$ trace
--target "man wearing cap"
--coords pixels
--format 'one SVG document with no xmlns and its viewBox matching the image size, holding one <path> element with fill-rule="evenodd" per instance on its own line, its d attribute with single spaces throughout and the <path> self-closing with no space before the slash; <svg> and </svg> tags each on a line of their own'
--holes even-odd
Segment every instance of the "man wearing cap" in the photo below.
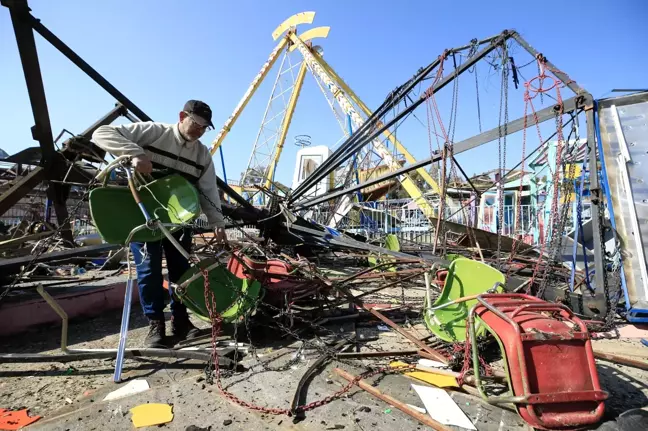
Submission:
<svg viewBox="0 0 648 431">
<path fill-rule="evenodd" d="M 116 156 L 127 155 L 132 157 L 132 164 L 136 170 L 144 174 L 151 174 L 154 169 L 163 170 L 164 174 L 178 173 L 198 187 L 202 211 L 206 216 L 210 227 L 215 228 L 216 241 L 223 242 L 227 240 L 224 228 L 225 224 L 221 211 L 221 204 L 216 181 L 215 169 L 210 152 L 199 140 L 209 126 L 213 128 L 211 108 L 202 101 L 189 100 L 179 114 L 179 121 L 175 125 L 153 122 L 141 122 L 117 126 L 105 125 L 98 128 L 92 136 L 92 141 L 106 151 Z M 158 242 L 132 243 L 131 248 L 136 263 L 140 302 L 144 313 L 151 324 L 146 339 L 147 347 L 160 348 L 170 347 L 165 332 L 164 305 L 165 293 L 163 287 L 162 264 L 162 253 L 166 257 L 169 280 L 176 283 L 189 267 L 189 263 L 167 239 Z M 198 330 L 191 323 L 185 306 L 173 297 L 173 293 L 170 285 L 170 305 L 172 316 L 172 331 L 177 341 L 197 335 Z M 184 248 L 190 250 L 192 237 L 191 231 L 187 229 L 174 235 Z"/>
</svg>

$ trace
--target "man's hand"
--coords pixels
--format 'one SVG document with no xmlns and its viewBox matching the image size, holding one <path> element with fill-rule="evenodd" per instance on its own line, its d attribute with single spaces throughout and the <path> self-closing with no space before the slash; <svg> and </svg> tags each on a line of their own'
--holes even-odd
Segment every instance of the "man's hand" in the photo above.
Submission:
<svg viewBox="0 0 648 431">
<path fill-rule="evenodd" d="M 132 158 L 132 165 L 135 169 L 137 171 L 143 174 L 150 174 L 153 168 L 152 163 L 150 159 L 147 155 L 140 155 Z"/>
<path fill-rule="evenodd" d="M 218 243 L 227 244 L 228 242 L 227 235 L 225 229 L 221 227 L 217 227 L 215 231 L 215 237 L 216 243 Z"/>
</svg>

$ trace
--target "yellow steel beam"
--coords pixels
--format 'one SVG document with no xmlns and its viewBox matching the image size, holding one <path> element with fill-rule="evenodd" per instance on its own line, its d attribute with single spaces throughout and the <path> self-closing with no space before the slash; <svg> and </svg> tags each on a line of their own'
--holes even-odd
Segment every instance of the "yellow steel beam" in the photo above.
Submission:
<svg viewBox="0 0 648 431">
<path fill-rule="evenodd" d="M 306 44 L 295 34 L 289 34 L 290 38 L 302 55 L 313 73 L 318 75 L 327 86 L 345 113 L 350 116 L 351 120 L 355 123 L 356 127 L 360 127 L 365 121 L 356 111 L 343 90 L 329 73 L 324 68 Z M 408 194 L 416 203 L 428 219 L 436 217 L 435 210 L 425 198 L 423 194 L 414 181 L 406 174 L 398 177 L 401 184 Z M 391 171 L 395 171 L 401 167 L 390 152 L 380 140 L 375 139 L 371 142 L 378 153 L 389 167 Z M 335 226 L 344 214 L 335 214 L 329 224 Z M 340 207 L 348 208 L 351 200 L 348 195 L 344 197 Z"/>
<path fill-rule="evenodd" d="M 298 73 L 290 99 L 289 99 L 285 114 L 283 119 L 279 136 L 275 148 L 271 163 L 269 164 L 265 180 L 265 187 L 269 189 L 273 180 L 276 169 L 287 135 L 288 131 L 303 84 L 307 69 L 308 69 L 305 60 L 301 65 Z"/>
<path fill-rule="evenodd" d="M 299 36 L 302 41 L 306 42 L 315 38 L 325 38 L 329 35 L 330 27 L 326 26 L 321 26 L 323 27 L 318 27 L 310 29 L 305 32 L 300 34 Z M 296 45 L 292 44 L 287 51 L 291 52 L 296 49 Z"/>
<path fill-rule="evenodd" d="M 226 121 L 215 138 L 210 148 L 210 152 L 213 156 L 218 149 L 245 107 L 279 57 L 279 53 L 285 48 L 289 41 L 288 37 L 284 37 L 277 45 L 271 53 L 268 59 L 263 65 L 258 73 L 253 80 L 251 84 L 229 118 Z"/>
<path fill-rule="evenodd" d="M 333 78 L 339 85 L 362 110 L 367 116 L 372 115 L 372 112 L 368 107 L 354 92 L 335 71 L 316 51 L 311 50 L 315 58 L 321 65 Z M 393 134 L 386 129 L 383 134 L 396 148 L 401 154 L 403 154 L 408 163 L 414 163 L 417 161 L 405 147 L 397 140 Z M 438 184 L 423 167 L 415 171 L 429 184 L 433 191 L 440 195 L 441 194 L 441 190 Z M 378 121 L 375 126 L 379 128 L 383 126 L 382 122 Z"/>
<path fill-rule="evenodd" d="M 291 16 L 283 22 L 274 30 L 272 34 L 273 40 L 277 40 L 282 34 L 292 27 L 294 27 L 300 24 L 311 24 L 313 21 L 315 16 L 315 12 L 302 12 Z"/>
</svg>

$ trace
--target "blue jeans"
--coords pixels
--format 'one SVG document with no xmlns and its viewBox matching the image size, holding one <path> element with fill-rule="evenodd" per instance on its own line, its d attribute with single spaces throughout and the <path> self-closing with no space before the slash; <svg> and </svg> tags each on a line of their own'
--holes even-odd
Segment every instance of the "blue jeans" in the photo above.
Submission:
<svg viewBox="0 0 648 431">
<path fill-rule="evenodd" d="M 180 278 L 190 267 L 189 263 L 168 239 L 155 242 L 141 243 L 131 243 L 131 250 L 136 266 L 140 303 L 147 318 L 154 320 L 164 320 L 165 290 L 163 287 L 162 262 L 163 251 L 166 258 L 169 282 L 176 283 Z M 184 319 L 188 317 L 187 310 L 184 304 L 173 298 L 173 289 L 169 284 L 170 304 L 171 312 L 174 319 Z M 189 251 L 192 243 L 192 231 L 188 229 L 174 233 L 173 235 L 185 250 Z"/>
</svg>

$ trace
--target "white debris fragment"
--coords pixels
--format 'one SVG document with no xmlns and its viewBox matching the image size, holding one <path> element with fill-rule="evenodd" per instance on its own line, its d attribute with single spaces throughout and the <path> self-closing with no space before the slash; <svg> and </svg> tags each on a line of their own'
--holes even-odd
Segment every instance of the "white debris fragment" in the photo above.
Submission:
<svg viewBox="0 0 648 431">
<path fill-rule="evenodd" d="M 143 379 L 136 379 L 123 386 L 116 390 L 109 393 L 102 401 L 109 401 L 121 398 L 139 393 L 148 390 L 150 387 L 147 381 Z"/>
<path fill-rule="evenodd" d="M 412 384 L 412 387 L 417 393 L 421 399 L 430 417 L 444 425 L 453 425 L 472 430 L 476 430 L 473 424 L 470 420 L 445 390 L 438 388 L 425 386 L 421 386 Z"/>
</svg>

